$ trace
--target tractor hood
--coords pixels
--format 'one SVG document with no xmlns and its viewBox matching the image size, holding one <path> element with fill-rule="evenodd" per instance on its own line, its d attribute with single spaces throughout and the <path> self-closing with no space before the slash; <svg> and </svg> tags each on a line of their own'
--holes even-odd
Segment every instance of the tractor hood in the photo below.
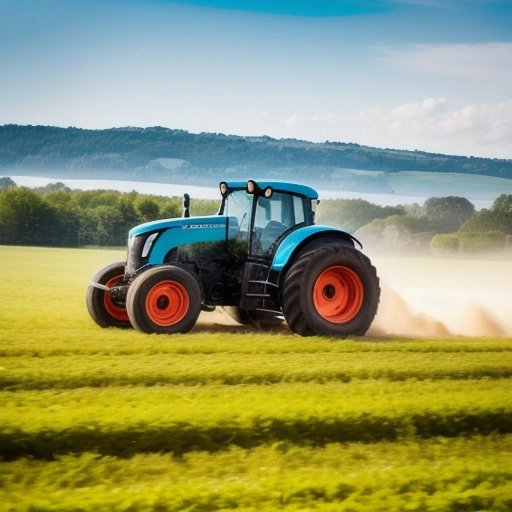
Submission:
<svg viewBox="0 0 512 512">
<path fill-rule="evenodd" d="M 179 218 L 159 220 L 138 225 L 129 231 L 128 250 L 128 259 L 125 273 L 132 275 L 139 269 L 146 265 L 155 265 L 164 263 L 167 254 L 175 248 L 186 245 L 207 242 L 215 242 L 225 240 L 226 236 L 226 229 L 228 218 L 224 216 L 202 216 L 198 217 Z"/>
<path fill-rule="evenodd" d="M 130 237 L 166 230 L 171 228 L 188 229 L 209 229 L 225 227 L 226 226 L 227 216 L 222 216 L 215 215 L 211 216 L 203 216 L 183 218 L 166 219 L 148 222 L 134 227 L 129 232 Z"/>
</svg>

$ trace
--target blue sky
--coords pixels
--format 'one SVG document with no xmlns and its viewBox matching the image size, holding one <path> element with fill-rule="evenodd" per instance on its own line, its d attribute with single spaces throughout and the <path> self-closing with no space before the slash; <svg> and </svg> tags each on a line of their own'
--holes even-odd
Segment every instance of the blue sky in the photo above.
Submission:
<svg viewBox="0 0 512 512">
<path fill-rule="evenodd" d="M 11 123 L 105 128 L 115 126 L 165 126 L 197 132 L 201 131 L 352 142 L 376 146 L 493 157 L 512 158 L 512 1 L 481 0 L 391 0 L 387 1 L 291 0 L 0 0 L 0 124 Z"/>
</svg>

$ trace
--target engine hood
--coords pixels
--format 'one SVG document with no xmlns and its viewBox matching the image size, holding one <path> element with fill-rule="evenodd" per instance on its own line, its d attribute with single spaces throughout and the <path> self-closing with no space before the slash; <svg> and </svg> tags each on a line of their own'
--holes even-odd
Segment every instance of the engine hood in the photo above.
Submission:
<svg viewBox="0 0 512 512">
<path fill-rule="evenodd" d="M 223 216 L 214 215 L 212 216 L 203 216 L 183 218 L 165 219 L 149 222 L 136 226 L 129 231 L 129 236 L 132 237 L 164 230 L 171 228 L 192 229 L 205 229 L 223 227 L 226 225 L 227 217 Z"/>
</svg>

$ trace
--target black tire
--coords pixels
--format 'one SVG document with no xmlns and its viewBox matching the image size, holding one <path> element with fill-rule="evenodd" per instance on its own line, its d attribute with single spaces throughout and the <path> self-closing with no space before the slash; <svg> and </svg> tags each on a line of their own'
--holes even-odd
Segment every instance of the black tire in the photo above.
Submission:
<svg viewBox="0 0 512 512">
<path fill-rule="evenodd" d="M 201 291 L 195 278 L 189 272 L 174 266 L 166 265 L 153 268 L 136 277 L 129 289 L 126 302 L 128 315 L 132 324 L 137 330 L 147 333 L 167 334 L 184 333 L 189 332 L 194 326 L 201 310 Z"/>
<path fill-rule="evenodd" d="M 338 236 L 334 236 L 331 234 L 321 234 L 312 240 L 306 243 L 296 254 L 295 258 L 298 259 L 310 252 L 327 247 L 325 246 L 340 248 L 347 247 L 354 248 L 354 242 L 350 239 Z"/>
<path fill-rule="evenodd" d="M 87 308 L 92 319 L 100 326 L 104 328 L 113 327 L 129 328 L 131 325 L 127 312 L 123 294 L 120 295 L 102 290 L 89 284 L 87 291 L 86 298 Z M 125 262 L 117 262 L 104 267 L 95 274 L 91 281 L 111 287 L 120 283 L 124 277 L 125 267 Z"/>
<path fill-rule="evenodd" d="M 242 325 L 246 325 L 253 326 L 261 330 L 273 330 L 281 328 L 283 325 L 283 319 L 270 313 L 258 311 L 245 310 L 238 307 L 233 307 L 230 306 L 222 308 L 227 312 L 229 316 Z"/>
<path fill-rule="evenodd" d="M 328 246 L 309 251 L 297 259 L 291 266 L 284 277 L 281 296 L 283 313 L 291 330 L 303 336 L 324 335 L 345 337 L 351 335 L 364 335 L 370 326 L 376 314 L 380 296 L 379 280 L 375 269 L 367 257 L 355 248 L 337 246 Z"/>
</svg>

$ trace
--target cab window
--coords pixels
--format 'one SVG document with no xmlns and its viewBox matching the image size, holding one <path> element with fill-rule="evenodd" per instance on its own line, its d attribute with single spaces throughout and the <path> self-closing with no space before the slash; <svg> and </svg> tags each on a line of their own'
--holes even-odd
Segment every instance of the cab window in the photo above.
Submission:
<svg viewBox="0 0 512 512">
<path fill-rule="evenodd" d="M 259 196 L 257 200 L 253 227 L 251 247 L 251 254 L 258 256 L 264 256 L 271 253 L 274 244 L 284 233 L 298 224 L 304 223 L 305 220 L 303 199 L 301 197 L 282 193 L 274 192 L 270 198 Z"/>
</svg>

